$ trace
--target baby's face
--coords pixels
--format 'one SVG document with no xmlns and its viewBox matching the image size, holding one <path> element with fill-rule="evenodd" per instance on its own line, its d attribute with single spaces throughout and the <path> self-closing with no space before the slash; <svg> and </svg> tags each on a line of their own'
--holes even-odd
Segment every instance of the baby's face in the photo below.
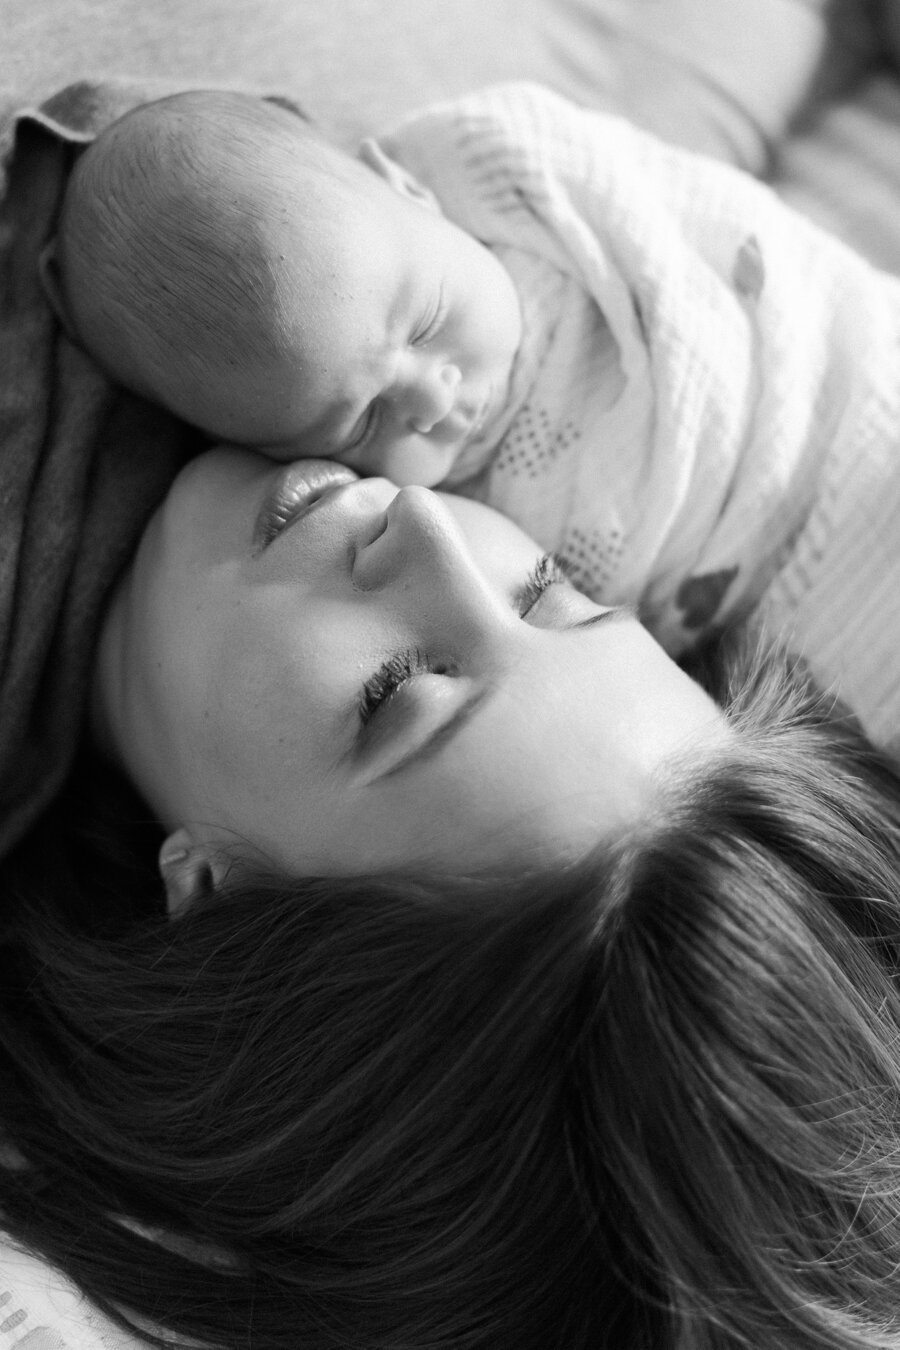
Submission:
<svg viewBox="0 0 900 1350">
<path fill-rule="evenodd" d="M 349 182 L 322 178 L 305 194 L 302 211 L 284 210 L 266 223 L 267 270 L 276 290 L 268 338 L 278 357 L 223 376 L 215 396 L 233 424 L 227 438 L 253 444 L 275 458 L 326 457 L 340 460 L 361 472 L 386 476 L 399 485 L 441 483 L 460 454 L 504 403 L 522 330 L 518 298 L 509 274 L 488 249 L 445 218 L 406 175 L 368 146 L 369 163 L 352 163 Z"/>
</svg>

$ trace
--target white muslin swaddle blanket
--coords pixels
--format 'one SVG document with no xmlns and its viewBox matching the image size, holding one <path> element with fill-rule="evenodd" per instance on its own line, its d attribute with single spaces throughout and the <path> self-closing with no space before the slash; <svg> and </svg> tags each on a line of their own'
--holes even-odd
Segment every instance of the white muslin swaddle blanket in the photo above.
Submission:
<svg viewBox="0 0 900 1350">
<path fill-rule="evenodd" d="M 536 85 L 505 85 L 424 111 L 381 139 L 384 146 L 433 189 L 447 215 L 493 248 L 511 271 L 522 298 L 525 332 L 507 407 L 447 483 L 510 514 L 543 545 L 566 556 L 581 587 L 604 603 L 637 602 L 646 623 L 674 655 L 726 624 L 758 611 L 808 660 L 819 680 L 847 698 L 876 740 L 890 742 L 900 728 L 900 280 L 883 274 L 780 202 L 771 190 L 739 171 L 672 147 L 612 116 L 587 111 Z"/>
</svg>

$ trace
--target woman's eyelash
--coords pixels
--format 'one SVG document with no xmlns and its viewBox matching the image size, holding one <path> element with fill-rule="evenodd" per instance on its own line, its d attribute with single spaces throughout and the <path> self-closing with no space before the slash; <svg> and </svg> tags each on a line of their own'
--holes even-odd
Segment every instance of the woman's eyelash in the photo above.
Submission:
<svg viewBox="0 0 900 1350">
<path fill-rule="evenodd" d="M 361 723 L 365 727 L 379 710 L 408 680 L 421 673 L 448 674 L 448 664 L 435 662 L 419 649 L 415 648 L 392 654 L 381 665 L 365 682 L 361 691 L 358 710 Z M 568 581 L 565 561 L 556 554 L 546 553 L 535 563 L 517 597 L 517 606 L 520 617 L 524 619 L 546 590 L 554 584 Z"/>
<path fill-rule="evenodd" d="M 525 618 L 540 598 L 553 584 L 568 582 L 568 571 L 564 560 L 556 553 L 545 553 L 537 562 L 529 574 L 523 587 L 518 596 L 518 606 L 520 618 Z"/>
<path fill-rule="evenodd" d="M 407 680 L 420 673 L 446 673 L 446 666 L 433 663 L 427 655 L 416 648 L 393 654 L 385 660 L 376 672 L 364 682 L 359 703 L 359 716 L 364 727 L 374 715 Z"/>
</svg>

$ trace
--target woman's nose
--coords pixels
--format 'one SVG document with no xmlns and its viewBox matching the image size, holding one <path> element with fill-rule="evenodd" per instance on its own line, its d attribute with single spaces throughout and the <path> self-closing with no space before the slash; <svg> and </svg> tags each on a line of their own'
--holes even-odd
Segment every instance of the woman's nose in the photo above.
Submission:
<svg viewBox="0 0 900 1350">
<path fill-rule="evenodd" d="M 421 434 L 427 434 L 449 414 L 455 403 L 462 374 L 456 365 L 437 359 L 427 361 L 419 360 L 399 383 L 395 391 L 393 400 L 398 416 L 404 424 Z"/>
<path fill-rule="evenodd" d="M 399 609 L 409 611 L 409 619 L 432 623 L 443 631 L 462 625 L 486 629 L 509 620 L 512 611 L 478 567 L 455 520 L 438 495 L 425 487 L 415 486 L 400 489 L 385 511 L 383 528 L 368 546 L 357 550 L 353 565 L 353 585 L 362 590 L 390 589 Z"/>
</svg>

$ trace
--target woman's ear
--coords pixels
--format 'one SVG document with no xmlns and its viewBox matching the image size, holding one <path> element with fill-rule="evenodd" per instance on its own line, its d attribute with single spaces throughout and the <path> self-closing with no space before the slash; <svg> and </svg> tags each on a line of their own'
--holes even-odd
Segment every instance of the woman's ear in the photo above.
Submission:
<svg viewBox="0 0 900 1350">
<path fill-rule="evenodd" d="M 215 889 L 216 881 L 211 855 L 207 848 L 195 841 L 188 830 L 182 827 L 170 834 L 161 846 L 158 860 L 161 877 L 166 891 L 168 912 L 170 916 L 178 915 L 196 901 L 207 896 Z"/>
<path fill-rule="evenodd" d="M 440 205 L 434 193 L 422 184 L 418 178 L 387 154 L 373 138 L 365 138 L 359 147 L 358 158 L 388 183 L 395 191 L 436 214 L 442 214 Z"/>
<path fill-rule="evenodd" d="M 56 240 L 52 239 L 40 252 L 38 262 L 39 277 L 45 294 L 53 310 L 64 329 L 70 336 L 72 331 L 63 296 Z"/>
</svg>

